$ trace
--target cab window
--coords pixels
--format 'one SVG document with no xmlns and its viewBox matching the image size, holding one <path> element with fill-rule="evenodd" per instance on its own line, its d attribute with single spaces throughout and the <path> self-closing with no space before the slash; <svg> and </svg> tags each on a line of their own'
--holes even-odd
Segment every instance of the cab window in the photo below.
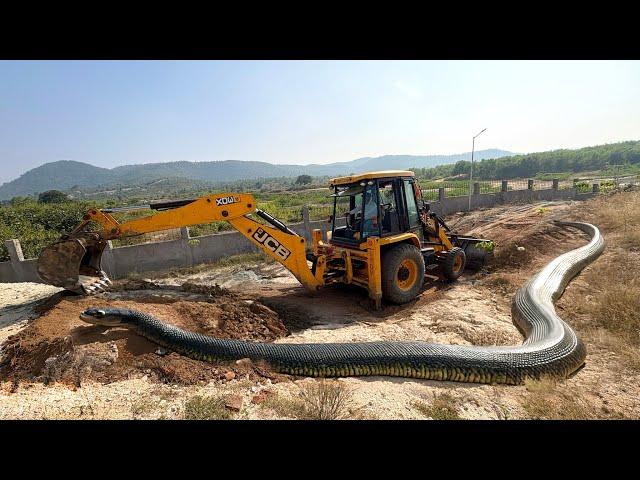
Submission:
<svg viewBox="0 0 640 480">
<path fill-rule="evenodd" d="M 407 206 L 407 211 L 409 222 L 409 230 L 419 226 L 419 215 L 417 206 L 415 198 L 415 194 L 412 180 L 404 180 L 404 187 Z"/>
</svg>

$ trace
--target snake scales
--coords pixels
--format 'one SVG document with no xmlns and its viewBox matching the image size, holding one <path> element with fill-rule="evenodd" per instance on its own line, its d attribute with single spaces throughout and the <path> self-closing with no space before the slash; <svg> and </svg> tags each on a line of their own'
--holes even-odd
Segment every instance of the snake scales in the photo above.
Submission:
<svg viewBox="0 0 640 480">
<path fill-rule="evenodd" d="M 247 358 L 266 361 L 275 371 L 296 375 L 320 377 L 383 375 L 466 382 L 520 384 L 527 378 L 539 378 L 543 376 L 567 377 L 582 367 L 586 356 L 586 348 L 572 328 L 556 315 L 553 303 L 560 297 L 569 281 L 580 271 L 599 256 L 604 248 L 604 241 L 597 227 L 587 223 L 571 222 L 555 222 L 560 225 L 576 227 L 591 236 L 588 244 L 561 255 L 553 260 L 517 291 L 512 304 L 512 319 L 525 338 L 521 346 L 474 346 L 433 344 L 420 341 L 310 344 L 289 344 L 259 343 L 210 337 L 168 325 L 146 314 L 131 310 L 111 308 L 104 309 L 90 308 L 81 314 L 82 320 L 95 324 L 126 327 L 162 346 L 192 358 L 209 361 Z"/>
</svg>

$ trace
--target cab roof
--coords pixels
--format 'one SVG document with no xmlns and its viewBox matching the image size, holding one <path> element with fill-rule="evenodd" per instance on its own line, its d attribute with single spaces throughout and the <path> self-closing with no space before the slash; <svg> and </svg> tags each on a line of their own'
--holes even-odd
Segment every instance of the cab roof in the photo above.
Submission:
<svg viewBox="0 0 640 480">
<path fill-rule="evenodd" d="M 364 180 L 393 177 L 414 177 L 415 175 L 413 171 L 390 170 L 386 170 L 384 171 L 377 171 L 348 176 L 334 178 L 329 181 L 329 186 L 349 184 Z"/>
</svg>

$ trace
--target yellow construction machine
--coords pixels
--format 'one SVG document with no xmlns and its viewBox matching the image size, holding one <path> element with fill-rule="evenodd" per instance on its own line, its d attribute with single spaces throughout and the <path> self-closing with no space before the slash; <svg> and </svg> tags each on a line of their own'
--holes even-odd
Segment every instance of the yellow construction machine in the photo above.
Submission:
<svg viewBox="0 0 640 480">
<path fill-rule="evenodd" d="M 38 273 L 45 282 L 82 294 L 89 295 L 108 289 L 110 281 L 101 268 L 101 257 L 107 241 L 157 231 L 218 221 L 226 221 L 264 252 L 282 264 L 310 291 L 316 291 L 319 287 L 338 282 L 358 285 L 366 289 L 376 308 L 380 308 L 382 300 L 397 304 L 409 302 L 420 293 L 426 275 L 450 281 L 458 278 L 466 267 L 477 267 L 485 263 L 491 241 L 453 234 L 440 216 L 430 211 L 428 202 L 423 201 L 421 190 L 412 171 L 378 171 L 329 180 L 333 201 L 333 213 L 329 218 L 330 227 L 324 240 L 322 229 L 313 229 L 311 245 L 300 235 L 272 216 L 258 208 L 254 196 L 246 193 L 217 193 L 194 199 L 150 204 L 159 213 L 119 224 L 108 210 L 90 209 L 74 230 L 43 250 L 38 260 Z M 92 222 L 99 225 L 99 229 L 91 229 Z"/>
</svg>

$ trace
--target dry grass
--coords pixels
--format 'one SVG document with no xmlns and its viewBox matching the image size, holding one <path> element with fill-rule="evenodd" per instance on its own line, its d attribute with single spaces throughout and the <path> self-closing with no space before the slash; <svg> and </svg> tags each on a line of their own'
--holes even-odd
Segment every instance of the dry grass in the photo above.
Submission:
<svg viewBox="0 0 640 480">
<path fill-rule="evenodd" d="M 297 399 L 290 398 L 277 394 L 272 394 L 261 404 L 261 407 L 271 409 L 276 413 L 278 417 L 292 419 L 299 419 L 304 418 L 304 411 L 302 403 Z"/>
<path fill-rule="evenodd" d="M 536 381 L 528 380 L 525 384 L 528 393 L 521 403 L 529 419 L 556 420 L 577 420 L 600 419 L 620 419 L 625 417 L 619 412 L 613 411 L 605 407 L 599 408 L 587 399 L 581 396 L 578 392 L 569 390 L 556 384 L 553 380 L 545 379 Z"/>
<path fill-rule="evenodd" d="M 155 405 L 150 397 L 143 397 L 133 402 L 131 406 L 131 412 L 135 419 L 136 418 L 143 416 L 149 413 L 154 409 Z"/>
<path fill-rule="evenodd" d="M 628 285 L 614 284 L 606 287 L 595 296 L 594 300 L 596 305 L 592 315 L 597 324 L 620 335 L 631 343 L 636 345 L 640 345 L 640 285 Z"/>
<path fill-rule="evenodd" d="M 594 220 L 597 218 L 599 226 L 605 231 L 617 231 L 625 234 L 640 227 L 640 192 L 626 192 L 624 193 L 615 193 L 611 195 L 600 197 L 595 204 L 591 204 L 590 215 Z"/>
<path fill-rule="evenodd" d="M 288 398 L 277 395 L 270 396 L 262 405 L 273 410 L 280 416 L 287 418 L 310 420 L 331 420 L 360 419 L 360 409 L 354 406 L 351 392 L 344 383 L 337 380 L 322 380 L 306 383 L 302 386 L 298 397 Z"/>
<path fill-rule="evenodd" d="M 183 419 L 188 420 L 220 420 L 233 418 L 231 414 L 226 408 L 224 398 L 219 396 L 203 396 L 197 395 L 186 401 L 184 407 Z"/>
<path fill-rule="evenodd" d="M 433 401 L 429 404 L 422 401 L 417 401 L 413 403 L 413 406 L 422 414 L 435 420 L 456 420 L 461 419 L 459 413 L 456 399 L 447 392 L 439 394 L 435 393 Z"/>
<path fill-rule="evenodd" d="M 300 394 L 303 404 L 303 411 L 305 418 L 319 420 L 336 420 L 350 418 L 350 414 L 349 410 L 352 405 L 352 394 L 343 382 L 335 380 L 328 381 L 324 380 L 307 383 L 302 389 Z"/>
<path fill-rule="evenodd" d="M 640 191 L 606 195 L 584 205 L 578 217 L 598 225 L 605 235 L 606 247 L 603 256 L 586 270 L 584 275 L 589 291 L 584 294 L 584 300 L 571 308 L 579 314 L 572 321 L 585 339 L 617 354 L 624 368 L 640 371 L 640 298 L 640 255 L 637 250 L 640 249 Z"/>
<path fill-rule="evenodd" d="M 593 265 L 585 276 L 591 292 L 585 296 L 585 301 L 574 308 L 578 313 L 582 314 L 580 319 L 576 324 L 591 334 L 595 330 L 604 329 L 611 333 L 606 343 L 615 344 L 620 348 L 629 347 L 635 347 L 630 351 L 635 357 L 631 363 L 640 363 L 640 302 L 640 279 L 636 272 L 640 271 L 640 256 L 620 249 L 616 251 L 608 253 L 605 258 Z M 615 238 L 608 238 L 609 243 L 616 249 Z M 603 337 L 601 332 L 599 338 Z"/>
</svg>

